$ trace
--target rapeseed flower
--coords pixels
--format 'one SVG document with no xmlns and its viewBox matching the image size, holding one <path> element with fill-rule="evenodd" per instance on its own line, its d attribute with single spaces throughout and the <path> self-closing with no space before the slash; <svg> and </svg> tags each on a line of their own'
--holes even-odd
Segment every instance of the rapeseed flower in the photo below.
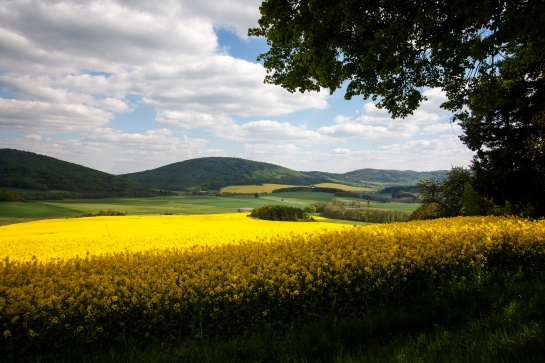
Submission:
<svg viewBox="0 0 545 363">
<path fill-rule="evenodd" d="M 501 217 L 458 218 L 345 228 L 341 226 L 309 223 L 257 221 L 240 214 L 219 216 L 162 216 L 134 218 L 102 217 L 74 220 L 32 222 L 22 229 L 8 226 L 0 228 L 1 255 L 6 256 L 0 263 L 0 325 L 4 332 L 2 338 L 11 344 L 0 344 L 0 353 L 6 353 L 5 349 L 32 350 L 34 346 L 80 338 L 86 344 L 120 339 L 127 331 L 139 338 L 182 336 L 198 336 L 236 333 L 242 327 L 330 314 L 357 314 L 385 299 L 403 296 L 404 291 L 444 283 L 463 283 L 488 270 L 499 269 L 522 263 L 542 266 L 545 258 L 545 222 Z"/>
</svg>

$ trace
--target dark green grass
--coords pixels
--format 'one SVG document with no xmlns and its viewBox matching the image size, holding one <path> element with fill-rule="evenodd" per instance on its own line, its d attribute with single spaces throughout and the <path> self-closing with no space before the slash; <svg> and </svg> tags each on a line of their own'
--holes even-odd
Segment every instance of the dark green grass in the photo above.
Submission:
<svg viewBox="0 0 545 363">
<path fill-rule="evenodd" d="M 82 214 L 79 210 L 68 207 L 51 204 L 47 202 L 0 202 L 0 225 L 4 224 L 13 223 L 20 221 L 25 221 L 37 219 L 70 217 L 73 217 Z"/>
<path fill-rule="evenodd" d="M 214 341 L 196 339 L 168 344 L 156 341 L 144 347 L 132 340 L 124 340 L 104 351 L 86 354 L 75 346 L 54 359 L 60 362 L 290 362 L 510 362 L 545 362 L 545 281 L 538 279 L 529 280 L 518 276 L 504 276 L 490 280 L 485 284 L 475 284 L 471 286 L 454 286 L 449 290 L 430 294 L 417 300 L 378 307 L 359 317 L 324 317 L 303 325 L 292 325 L 284 329 L 267 326 L 237 336 Z"/>
</svg>

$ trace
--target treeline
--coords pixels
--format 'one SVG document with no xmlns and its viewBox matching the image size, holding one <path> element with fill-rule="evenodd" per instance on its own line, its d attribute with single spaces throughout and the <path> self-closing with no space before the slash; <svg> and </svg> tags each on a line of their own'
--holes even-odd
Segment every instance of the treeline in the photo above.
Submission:
<svg viewBox="0 0 545 363">
<path fill-rule="evenodd" d="M 102 210 L 95 214 L 89 213 L 88 214 L 84 214 L 83 217 L 87 217 L 104 216 L 125 216 L 126 214 L 127 213 L 115 211 L 111 209 L 106 210 L 108 211 Z"/>
<path fill-rule="evenodd" d="M 340 197 L 357 198 L 361 198 L 363 197 L 363 193 L 361 192 L 347 191 L 342 190 L 335 192 L 335 196 Z"/>
<path fill-rule="evenodd" d="M 142 195 L 136 195 L 130 191 L 117 193 L 97 192 L 82 193 L 74 192 L 46 191 L 42 192 L 22 193 L 2 190 L 0 193 L 0 201 L 7 202 L 17 202 L 38 201 L 53 200 L 76 199 L 91 199 L 112 198 L 135 197 L 137 196 L 144 197 L 159 195 L 159 193 L 150 192 Z"/>
<path fill-rule="evenodd" d="M 25 201 L 23 194 L 16 192 L 12 192 L 4 190 L 0 190 L 0 201 L 9 202 L 21 202 Z"/>
<path fill-rule="evenodd" d="M 311 187 L 306 186 L 303 186 L 299 187 L 288 187 L 276 189 L 272 191 L 272 193 L 276 193 L 293 192 L 309 191 L 313 191 L 313 188 Z"/>
<path fill-rule="evenodd" d="M 415 185 L 406 185 L 402 186 L 394 186 L 386 187 L 380 190 L 379 193 L 382 194 L 387 194 L 396 195 L 402 193 L 412 193 L 416 194 L 420 193 L 420 189 Z"/>
<path fill-rule="evenodd" d="M 385 210 L 370 208 L 350 208 L 334 203 L 316 203 L 312 205 L 316 208 L 316 212 L 321 214 L 325 218 L 346 220 L 371 223 L 379 223 L 402 222 L 409 220 L 410 213 L 396 210 Z"/>
<path fill-rule="evenodd" d="M 259 219 L 277 221 L 297 221 L 304 218 L 303 217 L 305 213 L 301 208 L 292 207 L 281 205 L 266 205 L 255 209 L 251 212 L 250 217 L 259 218 Z"/>
</svg>

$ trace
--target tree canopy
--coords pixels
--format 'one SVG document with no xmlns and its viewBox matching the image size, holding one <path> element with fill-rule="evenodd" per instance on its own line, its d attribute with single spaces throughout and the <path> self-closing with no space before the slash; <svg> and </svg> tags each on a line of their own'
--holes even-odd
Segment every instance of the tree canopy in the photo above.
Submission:
<svg viewBox="0 0 545 363">
<path fill-rule="evenodd" d="M 248 30 L 250 36 L 265 36 L 271 49 L 259 57 L 268 71 L 266 82 L 280 85 L 290 91 L 308 91 L 326 88 L 333 92 L 347 82 L 346 99 L 362 94 L 365 98 L 381 98 L 378 106 L 387 108 L 394 117 L 406 116 L 416 109 L 423 99 L 422 87 L 442 87 L 450 100 L 443 107 L 458 112 L 467 102 L 468 92 L 480 79 L 497 76 L 498 68 L 504 60 L 517 55 L 523 49 L 533 52 L 543 52 L 544 38 L 541 29 L 545 29 L 545 4 L 543 0 L 517 1 L 457 0 L 451 1 L 423 0 L 393 1 L 375 0 L 265 0 L 260 7 L 259 27 Z"/>
<path fill-rule="evenodd" d="M 444 176 L 438 175 L 432 178 L 420 181 L 417 185 L 421 192 L 420 197 L 425 204 L 435 203 L 438 207 L 438 215 L 442 217 L 453 217 L 461 215 L 464 202 L 464 197 L 466 184 L 470 182 L 471 178 L 469 170 L 459 167 L 454 167 Z"/>
<path fill-rule="evenodd" d="M 377 107 L 387 109 L 393 117 L 405 117 L 413 112 L 424 99 L 423 92 L 426 88 L 438 87 L 444 90 L 448 100 L 440 106 L 454 113 L 453 120 L 460 123 L 464 131 L 462 141 L 477 154 L 472 164 L 475 171 L 476 190 L 498 203 L 533 204 L 537 214 L 545 214 L 545 198 L 533 198 L 545 188 L 545 140 L 545 86 L 543 77 L 545 65 L 545 0 L 458 0 L 448 1 L 426 0 L 389 1 L 377 0 L 265 0 L 260 8 L 259 26 L 249 30 L 249 36 L 266 36 L 270 49 L 259 57 L 267 70 L 265 82 L 280 85 L 290 91 L 316 91 L 324 87 L 332 92 L 346 86 L 345 99 L 358 95 L 378 101 Z"/>
</svg>

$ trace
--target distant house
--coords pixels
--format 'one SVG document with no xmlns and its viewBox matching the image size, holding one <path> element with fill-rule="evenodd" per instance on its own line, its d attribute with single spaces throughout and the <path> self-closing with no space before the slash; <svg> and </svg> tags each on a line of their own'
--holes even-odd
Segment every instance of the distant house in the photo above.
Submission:
<svg viewBox="0 0 545 363">
<path fill-rule="evenodd" d="M 251 212 L 255 209 L 253 208 L 238 208 L 238 212 Z"/>
</svg>

